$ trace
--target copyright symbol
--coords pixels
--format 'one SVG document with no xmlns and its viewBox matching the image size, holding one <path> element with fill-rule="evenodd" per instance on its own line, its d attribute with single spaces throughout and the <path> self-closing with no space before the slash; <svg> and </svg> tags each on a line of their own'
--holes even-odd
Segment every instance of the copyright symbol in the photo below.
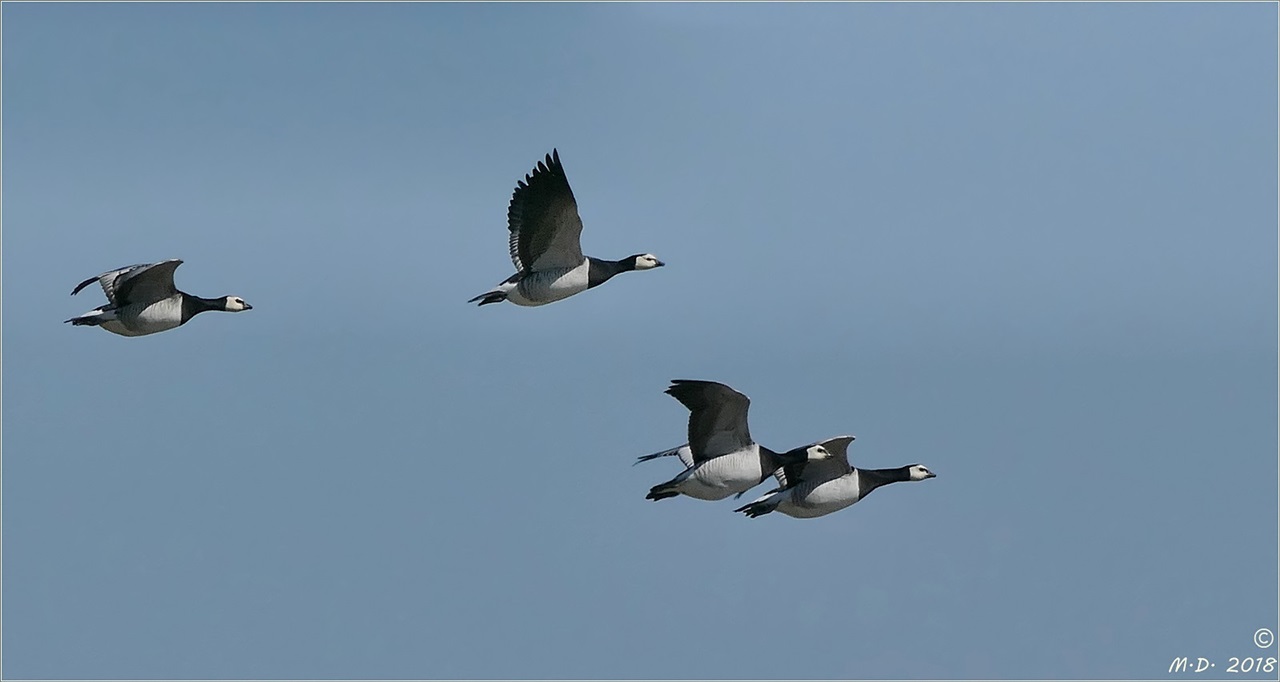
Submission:
<svg viewBox="0 0 1280 682">
<path fill-rule="evenodd" d="M 1253 640 L 1256 646 L 1261 649 L 1269 649 L 1275 642 L 1274 634 L 1270 629 L 1264 628 L 1260 628 L 1253 634 Z"/>
</svg>

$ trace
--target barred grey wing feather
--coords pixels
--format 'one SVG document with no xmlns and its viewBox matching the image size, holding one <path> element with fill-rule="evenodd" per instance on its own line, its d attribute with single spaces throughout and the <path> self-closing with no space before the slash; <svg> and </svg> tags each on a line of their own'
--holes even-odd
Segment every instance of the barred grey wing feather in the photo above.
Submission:
<svg viewBox="0 0 1280 682">
<path fill-rule="evenodd" d="M 774 478 L 778 483 L 778 487 L 774 490 L 781 490 L 788 488 L 788 481 L 798 481 L 800 477 L 800 472 L 805 463 L 803 462 L 798 462 L 785 465 L 775 470 L 773 474 Z"/>
<path fill-rule="evenodd" d="M 109 302 L 113 305 L 118 305 L 115 286 L 120 277 L 132 271 L 147 267 L 151 264 L 135 264 L 103 273 L 83 281 L 74 288 L 70 295 L 76 295 L 86 287 L 95 282 L 99 283 Z"/>
<path fill-rule="evenodd" d="M 632 465 L 643 462 L 665 457 L 676 456 L 687 469 L 695 465 L 690 447 L 686 444 L 681 446 L 638 457 L 636 462 Z"/>
</svg>

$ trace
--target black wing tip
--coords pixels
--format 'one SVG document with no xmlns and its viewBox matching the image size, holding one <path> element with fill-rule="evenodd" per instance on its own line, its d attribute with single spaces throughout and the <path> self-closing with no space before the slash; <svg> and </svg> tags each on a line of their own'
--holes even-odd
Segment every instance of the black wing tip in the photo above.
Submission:
<svg viewBox="0 0 1280 682">
<path fill-rule="evenodd" d="M 517 180 L 517 186 L 513 192 L 513 204 L 521 191 L 527 189 L 543 175 L 564 176 L 563 169 L 558 154 L 558 150 L 554 149 L 552 153 L 545 155 L 544 159 L 537 162 L 533 170 L 525 175 L 524 180 Z"/>
<path fill-rule="evenodd" d="M 681 379 L 672 379 L 669 387 L 665 390 L 669 392 L 680 389 L 707 388 L 712 387 L 726 389 L 737 392 L 726 384 L 720 382 L 709 380 Z"/>
<path fill-rule="evenodd" d="M 703 380 L 681 379 L 672 379 L 669 386 L 663 392 L 674 397 L 677 392 L 682 393 L 686 393 L 697 388 L 715 382 L 708 382 Z"/>
<path fill-rule="evenodd" d="M 72 291 L 70 295 L 74 296 L 91 284 L 99 279 L 98 277 L 93 277 L 84 281 L 75 287 Z"/>
<path fill-rule="evenodd" d="M 553 151 L 545 156 L 543 160 L 538 162 L 538 169 L 546 173 L 563 174 L 562 164 L 559 157 L 557 148 L 553 148 Z"/>
</svg>

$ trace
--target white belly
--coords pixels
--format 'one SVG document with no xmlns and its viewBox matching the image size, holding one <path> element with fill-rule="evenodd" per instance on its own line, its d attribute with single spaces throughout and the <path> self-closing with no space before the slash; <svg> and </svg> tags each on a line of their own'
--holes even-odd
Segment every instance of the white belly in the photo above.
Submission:
<svg viewBox="0 0 1280 682">
<path fill-rule="evenodd" d="M 589 261 L 584 260 L 582 264 L 574 268 L 532 272 L 520 281 L 508 294 L 508 300 L 520 306 L 535 306 L 548 304 L 568 297 L 586 290 L 588 286 Z"/>
<path fill-rule="evenodd" d="M 694 468 L 685 479 L 681 481 L 677 489 L 681 493 L 697 499 L 713 501 L 720 500 L 747 490 L 759 484 L 763 475 L 758 453 L 755 446 L 747 450 L 711 459 Z"/>
<path fill-rule="evenodd" d="M 797 518 L 812 518 L 826 515 L 852 505 L 859 500 L 856 472 L 821 484 L 805 493 L 803 488 L 794 490 L 777 506 L 776 511 Z"/>
<path fill-rule="evenodd" d="M 149 331 L 135 331 L 130 329 L 118 320 L 111 320 L 98 325 L 103 329 L 116 334 L 129 337 L 144 335 L 155 332 Z"/>
<path fill-rule="evenodd" d="M 141 336 L 160 332 L 175 328 L 181 324 L 181 297 L 175 297 L 144 306 L 128 306 L 117 311 L 114 318 L 99 325 L 108 331 L 124 336 Z"/>
</svg>

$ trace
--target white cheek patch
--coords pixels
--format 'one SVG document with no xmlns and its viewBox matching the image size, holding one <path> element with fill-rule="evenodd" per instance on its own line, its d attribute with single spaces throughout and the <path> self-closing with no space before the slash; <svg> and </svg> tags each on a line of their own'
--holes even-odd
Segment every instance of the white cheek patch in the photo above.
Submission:
<svg viewBox="0 0 1280 682">
<path fill-rule="evenodd" d="M 645 270 L 657 267 L 658 259 L 651 254 L 647 254 L 636 258 L 636 270 Z"/>
</svg>

